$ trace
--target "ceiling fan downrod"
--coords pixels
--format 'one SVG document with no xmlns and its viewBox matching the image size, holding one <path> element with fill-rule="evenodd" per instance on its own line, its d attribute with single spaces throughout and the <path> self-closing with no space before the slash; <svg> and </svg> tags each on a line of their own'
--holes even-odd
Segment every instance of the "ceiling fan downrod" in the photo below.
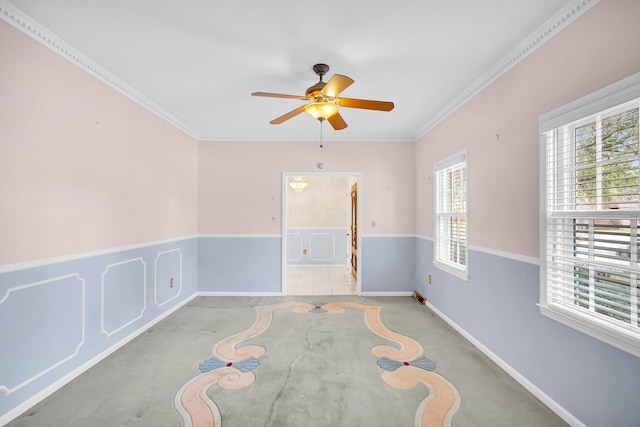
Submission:
<svg viewBox="0 0 640 427">
<path fill-rule="evenodd" d="M 329 66 L 326 64 L 315 64 L 313 67 L 314 72 L 319 76 L 319 81 L 315 84 L 311 86 L 306 90 L 305 94 L 306 98 L 319 102 L 323 102 L 323 96 L 318 96 L 327 83 L 323 81 L 323 76 L 327 74 L 329 70 Z"/>
</svg>

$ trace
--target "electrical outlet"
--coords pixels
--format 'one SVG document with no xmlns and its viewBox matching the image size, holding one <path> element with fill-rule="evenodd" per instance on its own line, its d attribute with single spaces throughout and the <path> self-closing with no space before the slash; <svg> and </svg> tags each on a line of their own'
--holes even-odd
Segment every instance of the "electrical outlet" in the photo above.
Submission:
<svg viewBox="0 0 640 427">
<path fill-rule="evenodd" d="M 428 283 L 431 284 L 432 284 L 432 277 L 430 274 L 428 277 Z"/>
<path fill-rule="evenodd" d="M 170 278 L 169 285 L 170 288 L 173 288 L 174 284 L 174 279 L 172 278 Z"/>
</svg>

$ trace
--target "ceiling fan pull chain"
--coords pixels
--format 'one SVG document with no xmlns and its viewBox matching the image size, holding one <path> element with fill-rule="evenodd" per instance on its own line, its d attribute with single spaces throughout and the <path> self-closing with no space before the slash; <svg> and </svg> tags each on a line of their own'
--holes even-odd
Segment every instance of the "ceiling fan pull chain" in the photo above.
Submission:
<svg viewBox="0 0 640 427">
<path fill-rule="evenodd" d="M 322 125 L 324 121 L 325 120 L 319 120 L 320 124 L 320 148 L 323 148 L 322 131 Z"/>
</svg>

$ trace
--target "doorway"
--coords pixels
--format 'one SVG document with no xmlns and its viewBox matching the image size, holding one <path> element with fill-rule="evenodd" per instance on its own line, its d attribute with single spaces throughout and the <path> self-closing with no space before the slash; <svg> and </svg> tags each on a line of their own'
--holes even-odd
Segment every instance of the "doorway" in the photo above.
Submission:
<svg viewBox="0 0 640 427">
<path fill-rule="evenodd" d="M 281 292 L 285 295 L 355 295 L 360 293 L 360 278 L 358 274 L 361 257 L 357 254 L 360 238 L 357 228 L 361 211 L 359 207 L 361 198 L 356 196 L 361 189 L 361 174 L 344 172 L 284 172 L 283 176 L 282 245 L 282 278 Z"/>
</svg>

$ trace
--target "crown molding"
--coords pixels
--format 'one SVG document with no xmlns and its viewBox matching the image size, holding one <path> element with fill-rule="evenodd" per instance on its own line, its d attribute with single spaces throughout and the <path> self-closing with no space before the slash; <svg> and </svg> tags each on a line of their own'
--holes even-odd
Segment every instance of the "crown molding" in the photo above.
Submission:
<svg viewBox="0 0 640 427">
<path fill-rule="evenodd" d="M 198 140 L 199 136 L 195 130 L 129 85 L 118 77 L 111 73 L 47 29 L 42 25 L 22 12 L 6 0 L 0 0 L 0 19 L 1 19 L 42 44 L 107 85 L 193 138 Z"/>
<path fill-rule="evenodd" d="M 427 132 L 447 117 L 474 96 L 505 73 L 553 36 L 558 33 L 600 1 L 598 0 L 572 0 L 540 26 L 506 55 L 465 89 L 456 97 L 418 129 L 414 137 L 416 141 L 423 137 Z"/>
<path fill-rule="evenodd" d="M 6 0 L 0 0 L 0 18 L 22 32 L 39 42 L 120 93 L 156 115 L 196 140 L 202 142 L 255 140 L 264 141 L 283 141 L 281 137 L 267 138 L 201 136 L 197 131 L 80 52 L 36 21 L 23 13 Z M 559 32 L 593 6 L 600 0 L 571 0 L 568 4 L 561 9 L 493 66 L 426 122 L 412 135 L 393 137 L 375 137 L 335 138 L 339 140 L 369 141 L 374 140 L 417 141 L 432 128 L 451 114 L 471 98 L 514 66 L 549 39 Z M 315 141 L 315 138 L 302 137 L 304 138 L 288 138 L 284 140 Z M 334 138 L 323 138 L 328 142 Z"/>
<path fill-rule="evenodd" d="M 320 143 L 320 138 L 304 136 L 296 137 L 253 137 L 239 136 L 235 137 L 231 136 L 227 137 L 205 137 L 197 138 L 198 142 L 292 142 L 290 141 L 299 142 Z M 340 142 L 344 141 L 351 142 L 415 142 L 415 138 L 411 136 L 401 136 L 397 137 L 391 136 L 371 136 L 339 137 L 330 137 L 322 136 L 322 143 L 333 142 Z"/>
</svg>

